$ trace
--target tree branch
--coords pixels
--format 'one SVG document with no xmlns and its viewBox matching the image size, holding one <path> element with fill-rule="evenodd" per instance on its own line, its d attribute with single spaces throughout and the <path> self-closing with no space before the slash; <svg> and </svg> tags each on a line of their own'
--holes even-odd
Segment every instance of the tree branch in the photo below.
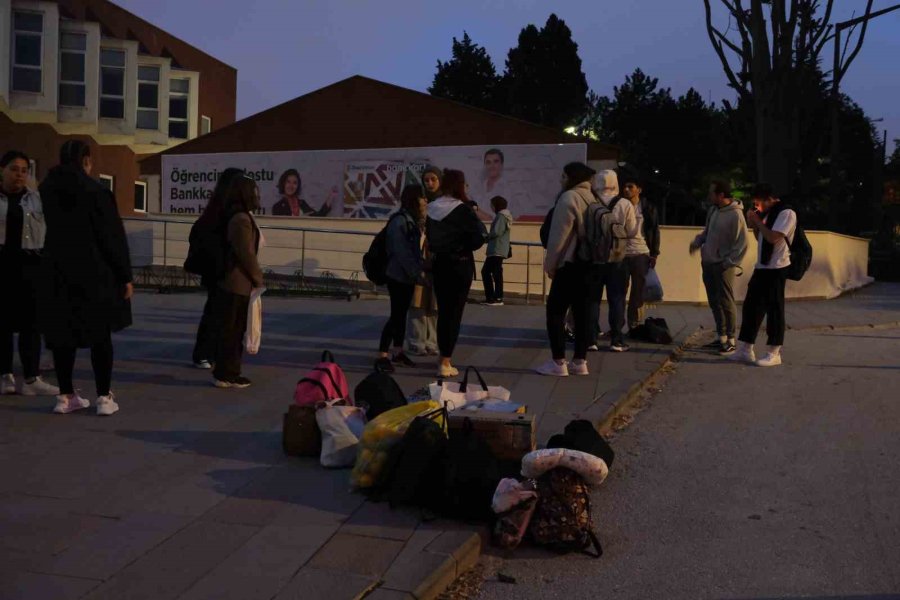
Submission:
<svg viewBox="0 0 900 600">
<path fill-rule="evenodd" d="M 724 34 L 717 30 L 718 29 L 713 28 L 712 31 L 727 47 L 740 56 L 742 53 L 742 49 L 735 44 L 730 40 Z"/>
<path fill-rule="evenodd" d="M 725 72 L 727 78 L 732 86 L 742 98 L 749 99 L 751 96 L 745 84 L 741 82 L 735 74 L 725 53 L 722 45 L 717 39 L 717 37 L 725 37 L 712 25 L 712 12 L 710 0 L 704 0 L 704 4 L 706 19 L 706 24 L 709 37 L 712 46 L 719 58 Z M 746 60 L 742 52 L 738 52 L 745 64 Z"/>
<path fill-rule="evenodd" d="M 860 51 L 863 44 L 869 22 L 869 18 L 866 18 L 862 23 L 862 28 L 859 34 L 856 45 L 852 53 L 840 67 L 840 71 L 838 75 L 838 83 L 841 80 Z M 867 0 L 866 9 L 864 16 L 868 17 L 871 14 L 872 5 L 874 0 Z M 848 40 L 852 33 L 848 35 Z"/>
</svg>

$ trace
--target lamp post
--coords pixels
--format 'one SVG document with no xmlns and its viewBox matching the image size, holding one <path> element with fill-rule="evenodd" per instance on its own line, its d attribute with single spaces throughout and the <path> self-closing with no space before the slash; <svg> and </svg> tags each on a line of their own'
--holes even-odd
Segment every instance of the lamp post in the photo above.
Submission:
<svg viewBox="0 0 900 600">
<path fill-rule="evenodd" d="M 831 132 L 830 183 L 831 193 L 829 210 L 830 218 L 830 229 L 836 229 L 838 224 L 837 199 L 843 188 L 839 156 L 840 152 L 840 93 L 839 88 L 841 76 L 841 31 L 894 11 L 900 9 L 900 3 L 887 8 L 859 17 L 835 24 L 834 33 L 834 49 L 831 96 Z"/>
</svg>

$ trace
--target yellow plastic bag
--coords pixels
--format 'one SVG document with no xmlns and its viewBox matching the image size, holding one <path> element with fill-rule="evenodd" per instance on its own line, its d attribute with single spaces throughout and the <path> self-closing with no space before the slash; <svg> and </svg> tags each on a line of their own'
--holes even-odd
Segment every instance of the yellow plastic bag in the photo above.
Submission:
<svg viewBox="0 0 900 600">
<path fill-rule="evenodd" d="M 385 474 L 384 469 L 387 463 L 390 451 L 402 438 L 408 427 L 415 417 L 441 408 L 440 403 L 435 401 L 422 401 L 413 403 L 384 412 L 366 425 L 362 434 L 355 464 L 351 474 L 351 485 L 355 488 L 371 488 L 378 484 Z M 435 419 L 439 425 L 443 426 L 443 414 Z"/>
</svg>

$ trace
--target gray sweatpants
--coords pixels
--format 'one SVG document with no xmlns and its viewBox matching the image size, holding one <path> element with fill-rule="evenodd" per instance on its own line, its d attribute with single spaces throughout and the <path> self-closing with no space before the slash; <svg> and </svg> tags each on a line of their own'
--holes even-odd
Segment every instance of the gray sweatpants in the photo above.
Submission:
<svg viewBox="0 0 900 600">
<path fill-rule="evenodd" d="M 410 308 L 408 314 L 406 342 L 406 349 L 411 353 L 423 355 L 427 353 L 438 354 L 437 333 L 437 316 L 428 314 L 425 309 L 417 308 Z"/>
<path fill-rule="evenodd" d="M 733 290 L 736 273 L 736 267 L 732 266 L 723 270 L 723 263 L 702 263 L 703 282 L 707 292 L 708 302 L 715 321 L 718 335 L 731 339 L 735 339 L 737 313 Z"/>
</svg>

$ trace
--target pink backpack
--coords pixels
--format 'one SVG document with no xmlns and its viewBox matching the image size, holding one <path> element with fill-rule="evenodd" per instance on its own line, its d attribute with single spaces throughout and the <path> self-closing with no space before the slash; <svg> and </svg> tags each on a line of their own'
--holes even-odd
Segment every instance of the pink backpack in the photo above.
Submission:
<svg viewBox="0 0 900 600">
<path fill-rule="evenodd" d="M 297 382 L 294 399 L 297 406 L 314 406 L 319 402 L 344 398 L 352 405 L 347 380 L 341 368 L 334 362 L 334 358 L 331 352 L 326 350 L 322 355 L 321 361 L 309 372 Z"/>
</svg>

